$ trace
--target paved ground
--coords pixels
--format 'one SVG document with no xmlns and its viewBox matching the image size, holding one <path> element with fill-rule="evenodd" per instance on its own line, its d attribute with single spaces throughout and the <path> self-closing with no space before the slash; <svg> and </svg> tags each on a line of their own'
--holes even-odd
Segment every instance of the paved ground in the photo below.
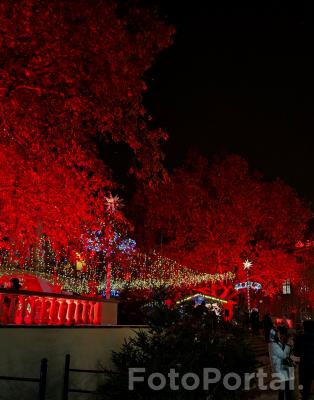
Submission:
<svg viewBox="0 0 314 400">
<path fill-rule="evenodd" d="M 278 394 L 274 392 L 267 392 L 255 397 L 248 397 L 248 399 L 261 400 L 277 400 L 278 398 Z M 314 393 L 313 393 L 310 398 L 310 400 L 314 400 Z M 301 398 L 300 396 L 299 399 L 297 397 L 293 400 L 297 400 L 302 399 Z"/>
<path fill-rule="evenodd" d="M 260 396 L 256 397 L 254 397 L 254 399 L 259 400 L 277 400 L 278 398 L 278 394 L 273 392 L 267 392 L 269 393 L 265 393 Z"/>
<path fill-rule="evenodd" d="M 278 394 L 273 392 L 266 392 L 268 393 L 264 393 L 259 396 L 250 398 L 249 396 L 248 399 L 261 400 L 277 400 L 278 398 Z M 310 398 L 310 400 L 314 400 L 314 393 L 313 393 Z M 301 397 L 299 398 L 300 399 L 296 398 L 293 400 L 298 400 L 301 399 Z"/>
</svg>

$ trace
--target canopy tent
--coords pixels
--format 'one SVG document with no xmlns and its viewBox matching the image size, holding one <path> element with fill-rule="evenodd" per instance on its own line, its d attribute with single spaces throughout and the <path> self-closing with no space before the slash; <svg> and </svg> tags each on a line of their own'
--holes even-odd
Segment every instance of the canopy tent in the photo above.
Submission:
<svg viewBox="0 0 314 400">
<path fill-rule="evenodd" d="M 51 282 L 38 276 L 30 274 L 24 273 L 7 273 L 0 276 L 0 287 L 7 288 L 11 288 L 11 279 L 18 279 L 21 286 L 21 290 L 33 291 L 34 292 L 54 293 L 58 293 L 59 291 Z"/>
</svg>

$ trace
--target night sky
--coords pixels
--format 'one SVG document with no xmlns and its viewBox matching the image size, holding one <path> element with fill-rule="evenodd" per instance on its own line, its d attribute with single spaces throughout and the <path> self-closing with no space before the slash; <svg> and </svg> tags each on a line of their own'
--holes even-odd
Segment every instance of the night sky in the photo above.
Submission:
<svg viewBox="0 0 314 400">
<path fill-rule="evenodd" d="M 313 117 L 313 82 L 311 77 L 313 69 L 313 42 L 311 38 L 312 27 L 310 2 L 296 1 L 289 5 L 283 1 L 253 1 L 250 6 L 242 5 L 241 1 L 234 2 L 197 0 L 188 2 L 176 0 L 157 0 L 162 11 L 178 29 L 172 48 L 163 53 L 148 74 L 149 91 L 145 98 L 146 106 L 154 118 L 154 122 L 166 130 L 170 137 L 166 150 L 168 167 L 181 164 L 189 148 L 195 148 L 210 158 L 214 153 L 235 152 L 245 157 L 253 168 L 257 168 L 269 178 L 280 177 L 296 188 L 301 195 L 314 202 L 313 162 L 314 158 Z"/>
</svg>

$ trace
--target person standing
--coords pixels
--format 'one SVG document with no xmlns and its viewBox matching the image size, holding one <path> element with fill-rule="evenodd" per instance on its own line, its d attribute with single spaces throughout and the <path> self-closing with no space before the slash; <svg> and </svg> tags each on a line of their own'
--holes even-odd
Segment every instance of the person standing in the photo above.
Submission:
<svg viewBox="0 0 314 400">
<path fill-rule="evenodd" d="M 209 313 L 208 310 L 208 308 L 206 306 L 206 302 L 204 301 L 202 301 L 201 304 L 197 305 L 195 308 L 195 315 L 200 318 L 207 317 Z"/>
<path fill-rule="evenodd" d="M 296 339 L 296 342 L 294 351 L 294 355 L 300 359 L 299 370 L 299 380 L 301 385 L 303 386 L 302 391 L 302 400 L 307 400 L 310 398 L 312 381 L 314 380 L 314 320 L 308 320 L 303 322 L 304 332 L 300 337 Z"/>
<path fill-rule="evenodd" d="M 13 278 L 10 280 L 11 284 L 11 289 L 15 291 L 19 291 L 22 285 L 21 286 L 20 282 L 18 278 Z"/>
<path fill-rule="evenodd" d="M 251 317 L 250 318 L 251 322 L 252 330 L 253 335 L 259 335 L 259 330 L 260 324 L 259 317 L 259 313 L 257 309 L 253 309 L 251 313 Z"/>
<path fill-rule="evenodd" d="M 289 360 L 291 351 L 291 347 L 287 343 L 287 331 L 286 327 L 279 327 L 277 335 L 275 336 L 274 341 L 269 343 L 269 352 L 272 369 L 273 373 L 276 373 L 276 378 L 280 379 L 281 383 L 281 387 L 278 393 L 278 400 L 293 400 L 294 396 L 294 389 L 292 384 L 291 386 L 291 382 L 294 378 L 293 369 L 289 364 L 288 360 Z"/>
<path fill-rule="evenodd" d="M 266 313 L 263 319 L 263 326 L 264 330 L 265 342 L 268 343 L 270 342 L 270 334 L 272 327 L 273 329 L 273 324 L 272 319 L 269 313 Z"/>
</svg>

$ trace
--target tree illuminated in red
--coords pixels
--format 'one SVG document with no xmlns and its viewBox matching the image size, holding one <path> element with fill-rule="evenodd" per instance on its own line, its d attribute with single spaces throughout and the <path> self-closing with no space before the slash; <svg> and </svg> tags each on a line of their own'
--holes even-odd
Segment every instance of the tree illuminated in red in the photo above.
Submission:
<svg viewBox="0 0 314 400">
<path fill-rule="evenodd" d="M 170 180 L 155 189 L 140 191 L 135 198 L 136 210 L 144 219 L 144 224 L 137 227 L 138 241 L 146 248 L 154 247 L 162 250 L 164 254 L 196 269 L 212 273 L 230 271 L 236 272 L 238 281 L 246 281 L 246 274 L 242 267 L 244 259 L 250 259 L 254 265 L 250 272 L 252 280 L 262 283 L 265 293 L 273 293 L 277 288 L 281 288 L 284 279 L 297 279 L 301 269 L 294 256 L 287 250 L 294 245 L 296 238 L 301 237 L 311 214 L 302 201 L 292 189 L 281 181 L 267 182 L 259 175 L 250 171 L 247 162 L 237 156 L 229 156 L 210 165 L 202 157 L 192 157 L 184 167 L 175 170 Z M 228 293 L 231 286 L 227 286 L 224 295 Z"/>
<path fill-rule="evenodd" d="M 142 94 L 145 89 L 143 74 L 152 64 L 158 52 L 170 44 L 172 29 L 150 12 L 130 6 L 128 12 L 113 1 L 59 0 L 44 2 L 38 0 L 12 1 L 7 0 L 0 3 L 0 202 L 0 246 L 10 250 L 13 255 L 23 256 L 42 234 L 47 234 L 56 250 L 80 250 L 81 233 L 101 227 L 109 237 L 113 234 L 114 227 L 123 222 L 122 213 L 111 214 L 106 211 L 105 196 L 113 187 L 110 171 L 99 157 L 97 143 L 101 141 L 105 145 L 111 141 L 127 144 L 133 153 L 137 166 L 130 166 L 135 174 L 149 181 L 162 172 L 160 146 L 165 137 L 162 131 L 150 131 L 146 124 L 147 116 L 142 104 Z"/>
</svg>

